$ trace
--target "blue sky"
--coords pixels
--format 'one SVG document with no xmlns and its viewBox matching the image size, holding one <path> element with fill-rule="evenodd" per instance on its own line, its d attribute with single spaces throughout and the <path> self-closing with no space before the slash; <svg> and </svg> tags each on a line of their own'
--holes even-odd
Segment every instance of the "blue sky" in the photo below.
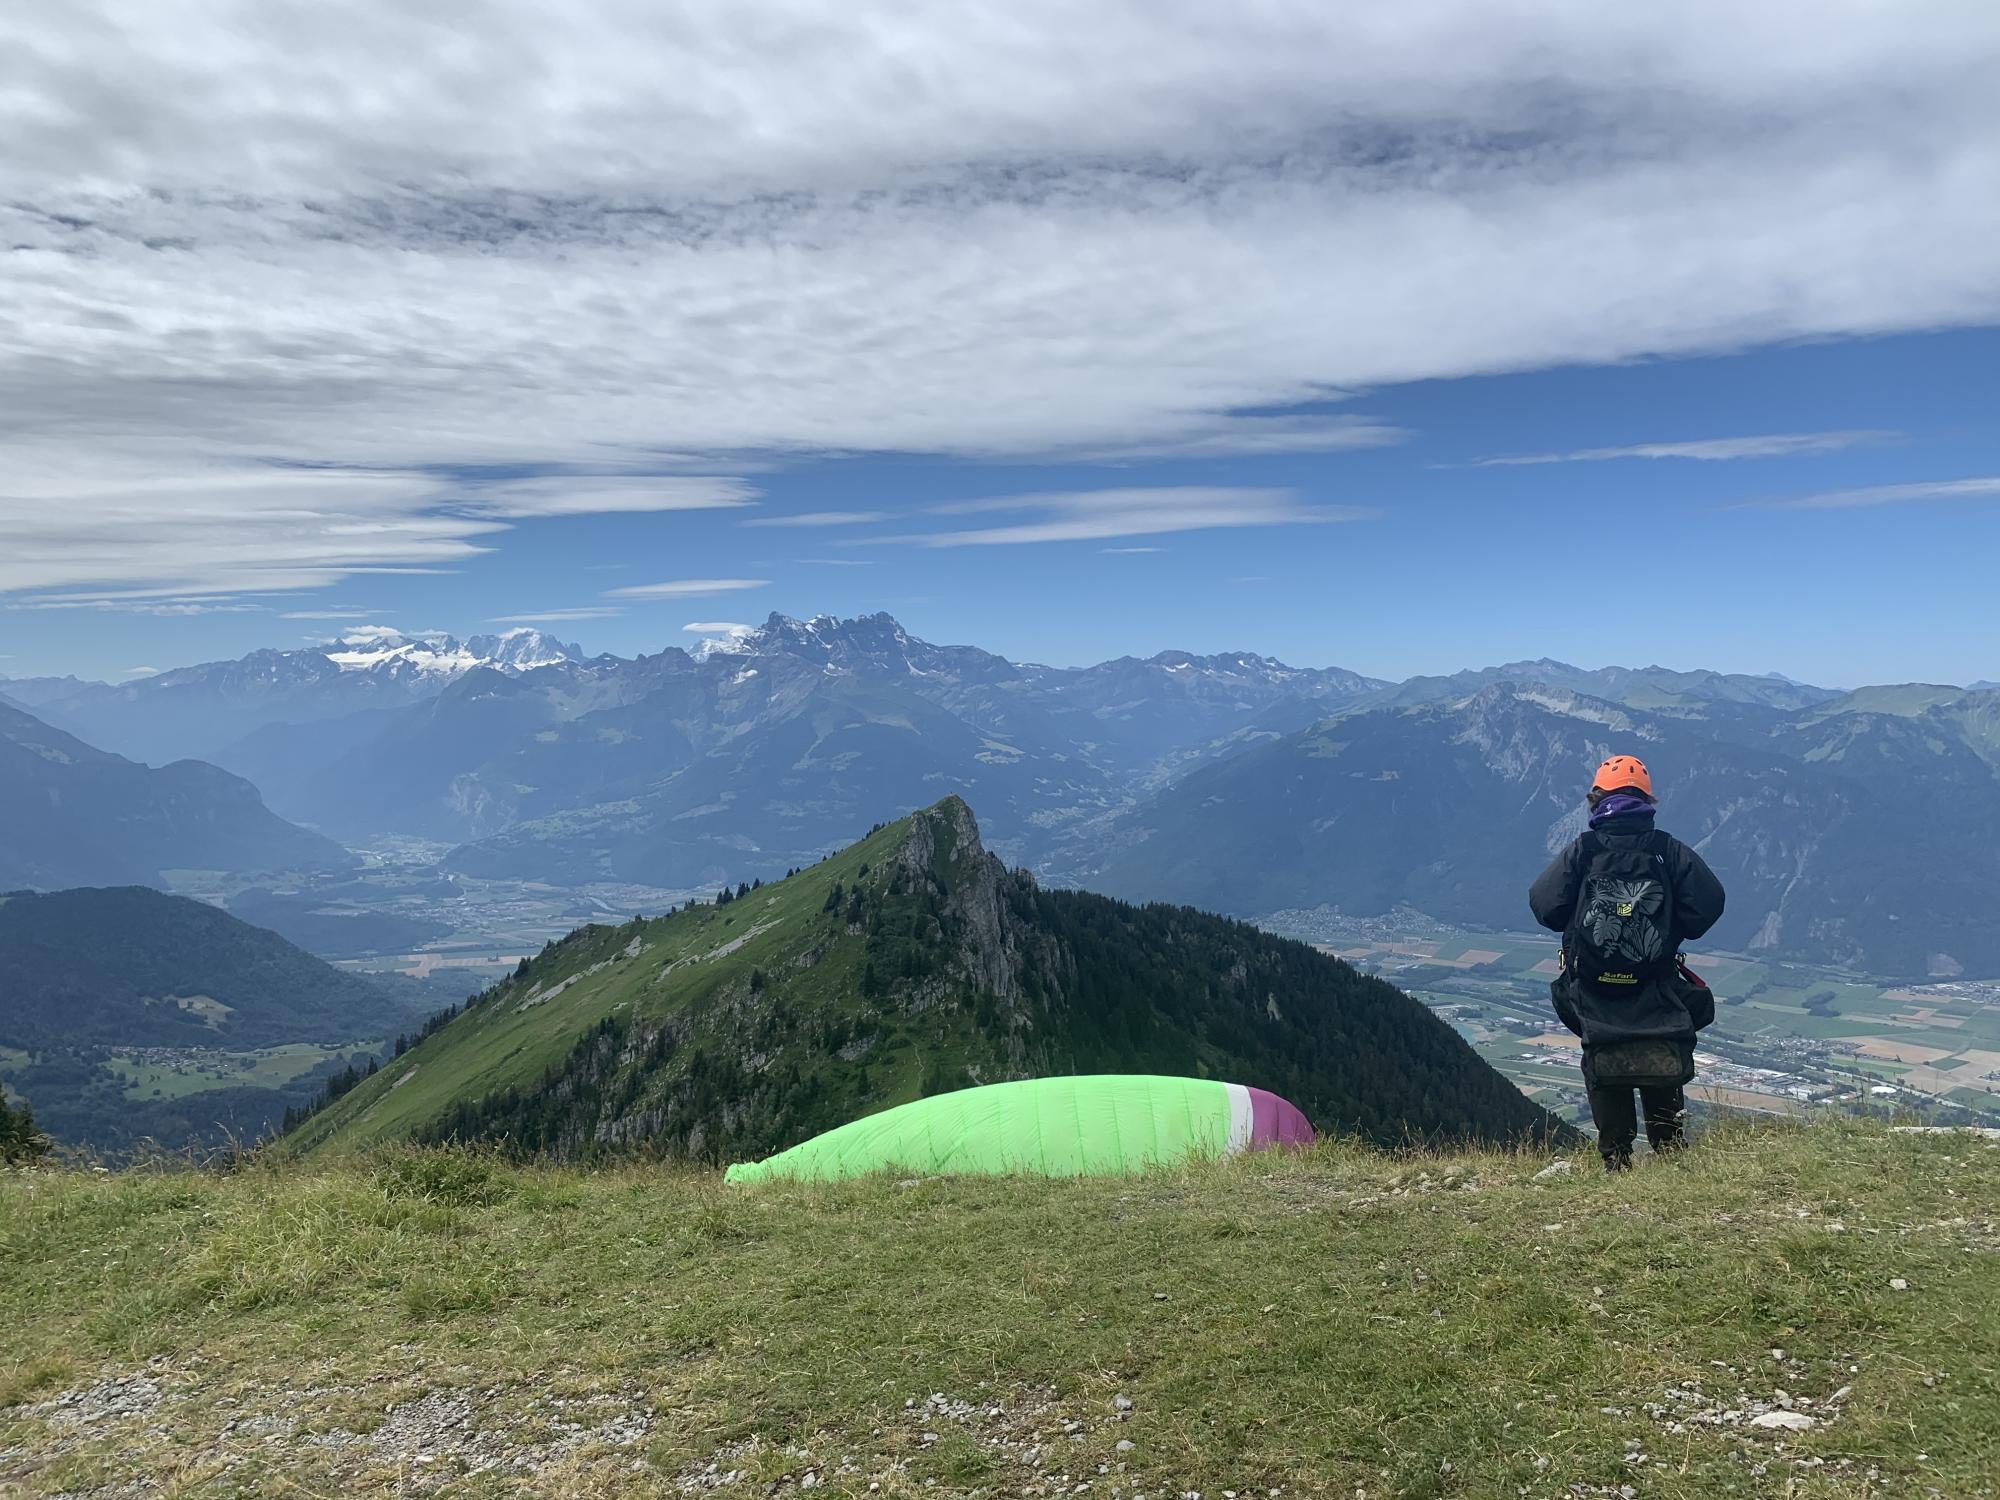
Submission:
<svg viewBox="0 0 2000 1500">
<path fill-rule="evenodd" d="M 643 9 L 597 0 L 564 11 L 499 0 L 475 31 L 361 0 L 333 27 L 304 7 L 254 27 L 228 3 L 171 21 L 121 20 L 128 45 L 99 64 L 126 113 L 105 116 L 66 61 L 91 35 L 88 4 L 0 20 L 24 82 L 0 103 L 0 461 L 0 674 L 126 675 L 379 625 L 469 634 L 525 621 L 621 655 L 696 639 L 684 626 L 887 609 L 920 635 L 1060 664 L 1163 649 L 1247 650 L 1394 677 L 1525 657 L 1767 671 L 1830 683 L 2000 678 L 1990 587 L 2000 559 L 2000 128 L 2000 12 L 1951 3 L 1596 8 L 1438 1 L 1354 30 L 1324 6 L 1268 0 L 1220 36 L 1197 4 L 968 5 L 947 24 L 887 3 Z"/>
<path fill-rule="evenodd" d="M 890 612 L 929 639 L 972 642 L 1017 658 L 1070 664 L 1164 649 L 1246 649 L 1393 677 L 1549 654 L 1569 661 L 1772 671 L 1825 683 L 2000 678 L 1992 589 L 2000 561 L 2000 492 L 1785 509 L 1801 499 L 2000 475 L 2000 333 L 1981 330 L 1798 345 L 1716 357 L 1391 386 L 1344 403 L 1408 432 L 1401 442 L 1342 453 L 1062 465 L 869 456 L 801 462 L 757 474 L 754 509 L 529 519 L 485 541 L 492 550 L 443 575 L 354 577 L 324 591 L 252 601 L 248 612 L 143 617 L 97 610 L 16 612 L 1 622 L 14 676 L 40 669 L 109 675 L 312 640 L 359 623 L 476 633 L 528 620 L 590 649 L 629 654 L 697 640 L 684 625 L 759 621 L 767 614 Z M 1028 493 L 1193 487 L 1290 491 L 1304 507 L 1352 506 L 1380 513 L 1361 519 L 962 547 L 930 547 L 876 538 L 972 529 L 967 518 L 932 514 L 938 504 Z M 1824 437 L 1825 451 L 1732 458 L 1614 456 L 1496 465 L 1479 461 L 1778 435 Z M 668 580 L 768 580 L 753 587 L 655 600 L 611 597 L 616 590 Z M 742 524 L 826 513 L 881 514 L 881 521 L 791 527 Z M 350 619 L 287 619 L 321 611 Z"/>
</svg>

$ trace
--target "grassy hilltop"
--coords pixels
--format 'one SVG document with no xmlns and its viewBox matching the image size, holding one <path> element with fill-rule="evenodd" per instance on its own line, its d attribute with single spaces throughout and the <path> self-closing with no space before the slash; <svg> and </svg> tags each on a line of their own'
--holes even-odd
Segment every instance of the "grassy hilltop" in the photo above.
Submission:
<svg viewBox="0 0 2000 1500">
<path fill-rule="evenodd" d="M 1269 1088 L 1292 1100 L 1322 1127 L 1398 1143 L 1409 1138 L 1507 1141 L 1568 1131 L 1491 1070 L 1453 1030 L 1408 996 L 1302 944 L 1185 907 L 1136 908 L 1081 892 L 1043 889 L 984 850 L 971 808 L 954 796 L 876 830 L 857 844 L 782 880 L 650 920 L 582 928 L 547 949 L 463 1012 L 292 1132 L 285 1147 L 304 1153 L 400 1141 L 504 1141 L 527 1152 L 574 1159 L 613 1150 L 706 1160 L 761 1156 L 873 1111 L 968 1084 L 1069 1073 L 1148 1072 L 1211 1077 Z"/>
<path fill-rule="evenodd" d="M 0 1173 L 0 1495 L 324 1496 L 1039 1495 L 1533 1496 L 1981 1496 L 2000 1483 L 2000 1149 L 1972 1136 L 1896 1135 L 1878 1124 L 1724 1126 L 1687 1155 L 1622 1176 L 1542 1174 L 1547 1158 L 1498 1152 L 1396 1157 L 1350 1143 L 1131 1180 L 900 1180 L 728 1190 L 709 1172 L 635 1165 L 594 1173 L 423 1149 L 254 1165 L 232 1175 Z M 1800 1431 L 1754 1424 L 1769 1412 L 1811 1419 Z"/>
</svg>

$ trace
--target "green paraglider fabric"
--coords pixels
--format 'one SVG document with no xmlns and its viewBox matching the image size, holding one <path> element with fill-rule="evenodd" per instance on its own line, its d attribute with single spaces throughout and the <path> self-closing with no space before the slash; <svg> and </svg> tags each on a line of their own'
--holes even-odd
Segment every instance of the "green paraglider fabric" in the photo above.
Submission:
<svg viewBox="0 0 2000 1500">
<path fill-rule="evenodd" d="M 777 1178 L 832 1180 L 893 1168 L 925 1173 L 1033 1173 L 1062 1176 L 1132 1173 L 1193 1158 L 1228 1155 L 1251 1144 L 1251 1090 L 1211 1080 L 1139 1075 L 1040 1078 L 971 1088 L 902 1105 L 828 1131 L 761 1162 L 733 1165 L 726 1180 L 741 1183 Z"/>
</svg>

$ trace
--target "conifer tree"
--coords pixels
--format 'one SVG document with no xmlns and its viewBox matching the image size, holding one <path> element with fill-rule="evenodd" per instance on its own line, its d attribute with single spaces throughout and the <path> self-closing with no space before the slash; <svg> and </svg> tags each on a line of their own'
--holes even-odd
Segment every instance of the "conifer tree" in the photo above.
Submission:
<svg viewBox="0 0 2000 1500">
<path fill-rule="evenodd" d="M 5 1100 L 4 1091 L 0 1091 L 0 1162 L 13 1163 L 37 1159 L 47 1153 L 51 1142 L 35 1128 L 31 1106 L 24 1100 L 17 1106 L 9 1107 Z"/>
</svg>

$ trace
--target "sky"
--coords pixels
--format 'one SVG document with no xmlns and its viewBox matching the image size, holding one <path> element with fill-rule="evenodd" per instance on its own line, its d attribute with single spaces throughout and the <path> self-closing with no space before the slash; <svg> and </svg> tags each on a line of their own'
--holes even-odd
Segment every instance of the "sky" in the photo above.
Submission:
<svg viewBox="0 0 2000 1500">
<path fill-rule="evenodd" d="M 2000 90 L 2000 10 L 1983 0 L 1779 0 L 1616 7 L 1570 0 L 1424 0 L 1346 8 L 1298 0 L 1022 0 L 927 8 L 880 0 L 585 0 L 404 5 L 385 0 L 72 0 L 0 11 L 0 677 L 69 672 L 111 679 L 375 626 L 470 634 L 534 623 L 592 651 L 647 652 L 769 614 L 892 612 L 918 635 L 1065 665 L 1164 649 L 1248 650 L 1392 677 L 1526 658 L 1770 672 L 1831 684 L 2000 677 Z"/>
</svg>

